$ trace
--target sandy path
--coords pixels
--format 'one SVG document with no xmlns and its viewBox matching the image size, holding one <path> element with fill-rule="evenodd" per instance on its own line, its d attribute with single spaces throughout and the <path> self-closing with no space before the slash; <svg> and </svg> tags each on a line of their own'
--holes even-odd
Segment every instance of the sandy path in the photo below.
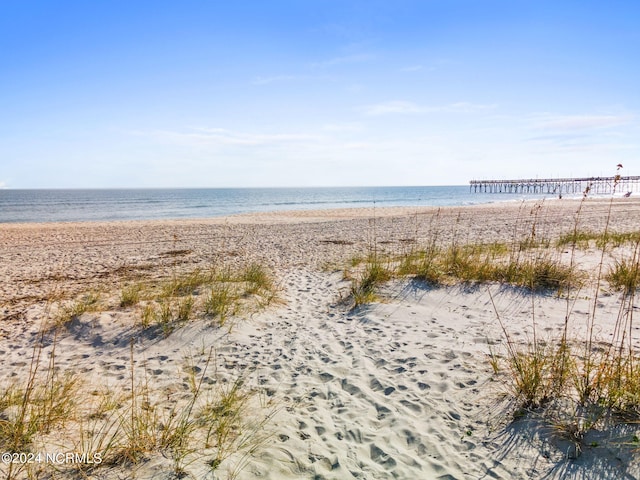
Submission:
<svg viewBox="0 0 640 480">
<path fill-rule="evenodd" d="M 492 380 L 488 342 L 496 343 L 498 351 L 503 340 L 487 290 L 456 287 L 429 289 L 416 283 L 390 285 L 385 292 L 386 301 L 353 311 L 340 301 L 350 285 L 338 274 L 303 268 L 289 270 L 284 276 L 282 296 L 286 303 L 237 322 L 231 330 L 214 328 L 207 322 L 193 322 L 167 337 L 143 337 L 122 312 L 86 313 L 59 336 L 56 348 L 57 363 L 62 370 L 70 368 L 97 385 L 117 387 L 129 384 L 130 340 L 135 338 L 134 353 L 136 369 L 143 365 L 149 382 L 169 396 L 182 395 L 187 387 L 185 358 L 214 346 L 217 379 L 243 377 L 247 386 L 257 389 L 279 409 L 266 428 L 270 434 L 267 443 L 249 457 L 238 479 L 370 479 L 561 479 L 640 478 L 640 467 L 625 453 L 609 447 L 592 448 L 575 461 L 564 458 L 563 446 L 549 441 L 549 426 L 513 423 L 500 398 L 501 386 Z M 566 303 L 563 299 L 539 296 L 532 302 L 531 296 L 493 285 L 492 289 L 498 310 L 517 342 L 530 339 L 533 306 L 541 335 L 557 335 L 562 327 Z M 38 314 L 34 308 L 30 324 L 24 324 L 11 342 L 3 342 L 4 378 L 11 380 L 11 370 L 28 366 Z M 170 478 L 171 461 L 159 455 L 131 469 L 97 469 L 89 478 Z M 226 478 L 225 471 L 238 459 L 231 457 L 213 477 L 202 460 L 188 466 L 195 478 Z M 615 296 L 603 298 L 601 317 L 615 318 Z M 578 325 L 588 306 L 579 301 L 574 312 Z M 45 359 L 51 351 L 50 343 L 44 350 Z"/>
<path fill-rule="evenodd" d="M 288 306 L 279 313 L 242 325 L 229 339 L 236 352 L 242 352 L 241 345 L 252 345 L 252 360 L 257 369 L 259 385 L 277 394 L 287 406 L 274 420 L 274 443 L 250 463 L 240 478 L 378 479 L 393 478 L 514 478 L 517 471 L 509 461 L 508 469 L 495 459 L 495 446 L 486 441 L 489 437 L 488 407 L 493 401 L 486 388 L 490 378 L 486 343 L 493 321 L 486 305 L 477 306 L 481 312 L 475 312 L 444 291 L 435 293 L 424 304 L 418 299 L 426 293 L 421 290 L 399 292 L 405 300 L 352 312 L 335 303 L 345 285 L 338 276 L 302 270 L 287 275 Z"/>
<path fill-rule="evenodd" d="M 338 274 L 321 273 L 305 269 L 288 272 L 286 279 L 287 306 L 238 326 L 228 339 L 225 363 L 247 362 L 255 382 L 280 401 L 283 407 L 272 423 L 273 441 L 251 460 L 239 478 L 246 479 L 417 479 L 637 478 L 640 471 L 616 449 L 597 449 L 574 462 L 566 461 L 562 450 L 566 445 L 549 443 L 549 427 L 510 424 L 511 417 L 501 399 L 502 386 L 493 381 L 488 342 L 495 342 L 500 352 L 503 339 L 487 289 L 463 290 L 458 287 L 431 290 L 415 284 L 396 285 L 386 292 L 390 301 L 353 311 L 337 302 L 348 286 Z M 524 295 L 520 292 L 492 286 L 499 314 L 504 315 L 515 341 L 527 341 L 531 336 L 532 307 L 543 336 L 557 335 L 562 327 L 566 304 L 564 299 Z M 611 296 L 611 306 L 603 305 L 603 315 L 615 316 L 615 299 Z M 586 304 L 577 304 L 575 315 L 579 318 Z"/>
</svg>

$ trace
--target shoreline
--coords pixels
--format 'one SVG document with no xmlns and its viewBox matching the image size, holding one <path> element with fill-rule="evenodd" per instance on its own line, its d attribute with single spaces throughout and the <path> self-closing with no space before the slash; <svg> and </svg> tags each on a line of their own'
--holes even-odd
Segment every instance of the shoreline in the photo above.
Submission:
<svg viewBox="0 0 640 480">
<path fill-rule="evenodd" d="M 237 213 L 222 213 L 227 207 L 224 203 L 220 205 L 221 213 L 212 213 L 200 217 L 192 211 L 184 216 L 172 216 L 144 218 L 137 218 L 125 209 L 125 214 L 128 218 L 73 220 L 66 220 L 62 219 L 34 221 L 0 220 L 0 225 L 22 224 L 73 223 L 111 223 L 144 221 L 192 221 L 213 220 L 243 216 L 253 217 L 275 213 L 288 213 L 299 212 L 303 217 L 309 212 L 321 212 L 345 210 L 376 209 L 398 209 L 409 208 L 414 209 L 460 207 L 470 207 L 482 205 L 491 205 L 543 201 L 554 201 L 559 199 L 555 196 L 548 195 L 486 194 L 488 193 L 470 194 L 472 198 L 449 203 L 451 200 L 439 205 L 443 198 L 434 197 L 425 204 L 420 204 L 423 200 L 415 199 L 398 203 L 398 200 L 362 200 L 355 202 L 355 206 L 339 206 L 341 202 L 336 203 L 329 201 L 325 203 L 335 205 L 327 208 L 319 208 L 302 203 L 297 204 L 297 208 L 292 208 L 288 205 L 275 203 L 265 210 L 255 211 L 243 211 L 239 208 Z M 120 205 L 106 202 L 103 206 L 103 211 L 113 210 L 118 211 Z M 597 201 L 612 199 L 611 195 L 591 195 L 588 199 Z M 568 201 L 580 200 L 583 196 L 577 193 L 563 197 Z M 193 209 L 193 205 L 185 204 L 184 208 Z M 354 203 L 347 201 L 342 205 L 354 205 Z M 70 203 L 71 213 L 75 204 Z M 201 204 L 197 208 L 205 207 L 209 205 Z M 83 203 L 78 203 L 75 207 L 81 207 Z M 145 208 L 142 202 L 138 208 Z M 619 194 L 612 198 L 622 198 Z M 8 204 L 9 212 L 13 205 Z M 296 205 L 294 201 L 291 205 Z M 459 188 L 464 186 L 455 186 Z"/>
<path fill-rule="evenodd" d="M 110 222 L 0 224 L 0 277 L 5 280 L 0 287 L 0 296 L 5 304 L 25 303 L 19 300 L 42 297 L 62 285 L 72 293 L 104 283 L 115 285 L 125 280 L 127 274 L 148 271 L 163 277 L 172 268 L 205 268 L 226 259 L 234 265 L 255 262 L 263 263 L 276 272 L 299 266 L 318 268 L 345 263 L 349 258 L 367 251 L 376 240 L 382 251 L 405 248 L 410 240 L 418 245 L 437 229 L 440 242 L 448 242 L 456 235 L 466 242 L 498 242 L 525 233 L 535 222 L 538 236 L 556 236 L 571 230 L 575 224 L 576 212 L 580 209 L 579 228 L 600 231 L 611 208 L 610 229 L 628 231 L 640 226 L 640 199 L 627 198 L 610 200 L 562 201 L 535 201 L 455 207 L 403 207 L 274 212 L 201 220 L 165 220 Z M 171 251 L 180 251 L 181 255 L 171 255 Z"/>
<path fill-rule="evenodd" d="M 75 221 L 13 222 L 0 222 L 0 230 L 4 228 L 39 228 L 64 226 L 75 227 L 85 226 L 122 225 L 141 226 L 145 225 L 186 224 L 194 223 L 211 224 L 272 223 L 282 223 L 313 222 L 365 218 L 415 215 L 416 214 L 427 214 L 440 210 L 445 211 L 475 209 L 494 209 L 503 206 L 512 209 L 528 205 L 545 204 L 555 205 L 557 201 L 563 207 L 577 206 L 582 203 L 586 205 L 607 205 L 611 203 L 618 205 L 626 205 L 633 207 L 640 205 L 640 197 L 589 197 L 583 200 L 579 195 L 574 198 L 567 197 L 560 199 L 555 197 L 539 198 L 525 198 L 460 205 L 426 206 L 377 206 L 316 209 L 272 210 L 268 211 L 241 213 L 209 217 L 180 217 L 145 219 L 99 220 Z"/>
</svg>

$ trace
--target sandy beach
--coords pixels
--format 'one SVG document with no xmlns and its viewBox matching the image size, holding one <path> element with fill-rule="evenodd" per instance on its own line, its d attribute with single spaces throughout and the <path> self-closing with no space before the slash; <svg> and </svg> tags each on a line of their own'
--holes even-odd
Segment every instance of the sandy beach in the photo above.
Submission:
<svg viewBox="0 0 640 480">
<path fill-rule="evenodd" d="M 525 344 L 531 337 L 532 317 L 542 335 L 550 339 L 561 333 L 570 303 L 573 335 L 581 335 L 594 297 L 591 285 L 570 298 L 552 293 L 530 294 L 498 284 L 429 286 L 409 279 L 397 279 L 385 284 L 374 302 L 354 308 L 350 296 L 352 282 L 346 271 L 355 256 L 401 254 L 435 239 L 441 244 L 511 242 L 530 237 L 552 240 L 576 230 L 633 232 L 640 226 L 640 200 L 634 197 L 614 200 L 559 201 L 487 204 L 467 207 L 356 209 L 264 213 L 202 220 L 95 223 L 0 224 L 0 348 L 3 367 L 0 385 L 21 384 L 28 376 L 36 350 L 45 363 L 55 357 L 55 370 L 75 373 L 82 393 L 108 388 L 130 393 L 140 381 L 152 392 L 150 402 L 158 408 L 177 402 L 192 388 L 228 388 L 239 380 L 250 396 L 245 415 L 253 446 L 238 443 L 214 469 L 207 461 L 216 447 L 189 449 L 176 469 L 175 455 L 162 448 L 146 452 L 140 462 L 114 462 L 96 466 L 30 464 L 11 469 L 0 464 L 5 476 L 51 478 L 176 478 L 183 474 L 196 478 L 283 479 L 427 479 L 640 478 L 630 430 L 589 432 L 581 452 L 547 426 L 530 418 L 514 422 L 510 402 L 490 363 L 491 355 L 506 343 L 497 317 L 504 320 L 515 341 Z M 212 268 L 240 269 L 253 264 L 263 265 L 273 277 L 275 299 L 255 308 L 240 311 L 221 327 L 198 315 L 167 334 L 139 326 L 142 306 L 122 307 L 121 289 L 137 281 L 156 286 L 170 278 Z M 68 419 L 33 440 L 31 452 L 106 449 L 105 443 L 78 440 L 81 413 L 72 413 Z M 551 248 L 558 257 L 591 274 L 602 258 L 607 266 L 630 252 L 628 245 L 609 249 L 603 255 L 593 245 L 577 250 Z M 67 304 L 90 292 L 100 296 L 100 308 L 75 315 L 54 333 L 42 328 Z M 599 334 L 604 340 L 619 311 L 620 295 L 604 288 L 598 302 Z M 0 414 L 0 421 L 10 420 L 15 413 L 8 406 Z M 203 294 L 195 289 L 196 304 Z"/>
</svg>

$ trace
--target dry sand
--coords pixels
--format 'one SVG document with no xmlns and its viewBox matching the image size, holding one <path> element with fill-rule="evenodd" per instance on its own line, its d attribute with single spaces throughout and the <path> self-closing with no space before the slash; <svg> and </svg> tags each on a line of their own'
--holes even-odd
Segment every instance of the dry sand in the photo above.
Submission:
<svg viewBox="0 0 640 480">
<path fill-rule="evenodd" d="M 426 208 L 358 209 L 241 215 L 223 219 L 150 222 L 0 225 L 0 349 L 3 383 L 24 377 L 51 298 L 69 298 L 89 290 L 116 291 L 130 278 L 165 278 L 177 272 L 217 264 L 265 263 L 276 273 L 283 302 L 254 315 L 234 319 L 233 328 L 214 328 L 206 321 L 195 321 L 168 336 L 141 336 L 131 315 L 117 309 L 81 315 L 59 336 L 55 354 L 60 368 L 80 372 L 86 382 L 113 388 L 127 383 L 132 338 L 135 358 L 143 360 L 152 383 L 169 398 L 184 382 L 185 355 L 201 356 L 211 347 L 215 348 L 216 377 L 232 381 L 241 374 L 246 386 L 259 391 L 263 406 L 274 415 L 267 426 L 268 440 L 248 456 L 233 455 L 214 473 L 198 458 L 185 469 L 196 478 L 226 478 L 235 465 L 244 465 L 238 479 L 321 479 L 640 478 L 640 468 L 623 445 L 598 443 L 574 460 L 570 445 L 554 438 L 549 429 L 534 422 L 513 422 L 489 363 L 490 343 L 499 348 L 503 339 L 488 292 L 492 292 L 497 309 L 518 342 L 528 340 L 533 309 L 539 330 L 550 336 L 561 330 L 568 302 L 560 298 L 528 295 L 496 285 L 473 288 L 451 287 L 431 289 L 417 283 L 397 282 L 387 286 L 381 302 L 352 310 L 346 302 L 350 286 L 341 269 L 351 257 L 364 254 L 375 244 L 379 251 L 403 251 L 437 233 L 439 241 L 483 241 L 508 240 L 529 234 L 534 224 L 537 236 L 555 237 L 578 226 L 601 232 L 609 218 L 609 228 L 618 231 L 637 230 L 640 225 L 640 200 L 618 199 L 612 203 L 594 200 L 511 203 L 440 209 Z M 90 478 L 172 478 L 170 459 L 152 454 L 149 460 L 134 467 L 102 467 L 89 472 Z M 606 294 L 599 305 L 601 318 L 615 320 L 618 296 Z M 584 293 L 573 308 L 577 330 L 590 309 L 589 293 Z M 598 260 L 586 251 L 577 258 L 586 269 Z M 621 252 L 611 252 L 608 262 Z"/>
</svg>

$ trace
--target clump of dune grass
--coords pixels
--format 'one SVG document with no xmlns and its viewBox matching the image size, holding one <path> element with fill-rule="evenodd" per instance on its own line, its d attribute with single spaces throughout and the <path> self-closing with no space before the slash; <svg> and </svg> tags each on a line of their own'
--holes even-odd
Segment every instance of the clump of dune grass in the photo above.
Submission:
<svg viewBox="0 0 640 480">
<path fill-rule="evenodd" d="M 128 286 L 123 287 L 120 293 L 120 307 L 130 307 L 135 305 L 139 303 L 142 285 L 138 283 L 127 285 Z"/>
<path fill-rule="evenodd" d="M 203 307 L 205 314 L 217 319 L 220 325 L 223 326 L 227 318 L 234 313 L 237 306 L 237 295 L 231 285 L 223 283 L 219 285 L 212 287 L 205 299 Z"/>
<path fill-rule="evenodd" d="M 593 241 L 599 247 L 600 259 L 593 277 L 586 331 L 583 338 L 569 338 L 575 294 L 585 286 L 569 277 L 561 277 L 566 289 L 566 312 L 561 336 L 542 342 L 537 334 L 535 312 L 532 316 L 532 337 L 526 342 L 516 343 L 496 310 L 496 314 L 506 340 L 506 354 L 502 357 L 492 353 L 491 366 L 509 391 L 518 415 L 533 415 L 548 423 L 551 432 L 574 445 L 572 457 L 578 456 L 585 449 L 584 439 L 589 431 L 606 429 L 623 423 L 634 427 L 640 420 L 640 356 L 636 349 L 639 340 L 634 326 L 635 295 L 638 287 L 638 241 L 631 259 L 617 260 L 606 274 L 606 249 L 617 242 L 633 242 L 633 235 L 610 234 L 608 227 L 611 217 L 611 202 L 603 232 L 582 232 L 577 229 L 578 214 L 574 231 L 560 239 L 558 246 L 572 245 L 570 267 L 574 266 L 575 249 L 584 247 Z M 606 324 L 597 320 L 602 280 L 607 280 L 612 287 L 622 292 L 618 300 L 618 312 L 612 323 L 607 337 L 603 330 Z"/>
<path fill-rule="evenodd" d="M 510 333 L 497 308 L 490 290 L 487 290 L 505 341 L 506 354 L 501 358 L 491 350 L 490 361 L 494 374 L 500 374 L 506 382 L 507 389 L 515 402 L 517 415 L 526 410 L 542 407 L 566 391 L 571 372 L 572 362 L 571 352 L 567 344 L 563 342 L 559 343 L 544 341 L 537 336 L 535 324 L 533 328 L 533 338 L 523 345 L 516 342 Z"/>
<path fill-rule="evenodd" d="M 564 264 L 548 255 L 543 255 L 536 257 L 503 264 L 499 263 L 489 268 L 488 279 L 507 284 L 526 288 L 536 292 L 545 291 L 560 291 L 570 285 L 576 285 L 582 282 L 584 276 L 570 266 Z"/>
<path fill-rule="evenodd" d="M 192 271 L 182 274 L 175 274 L 167 281 L 162 286 L 160 296 L 163 297 L 172 297 L 190 295 L 197 291 L 199 287 L 211 282 L 214 272 L 204 272 L 198 268 Z"/>
<path fill-rule="evenodd" d="M 434 286 L 464 284 L 500 283 L 519 287 L 537 292 L 560 292 L 572 284 L 580 284 L 585 277 L 573 264 L 567 265 L 562 262 L 559 254 L 552 250 L 548 233 L 540 231 L 538 224 L 542 209 L 540 204 L 535 204 L 531 209 L 529 218 L 518 217 L 511 242 L 462 241 L 457 220 L 447 242 L 441 241 L 442 229 L 438 223 L 439 213 L 431 218 L 426 239 L 421 242 L 412 242 L 410 250 L 384 255 L 378 252 L 375 234 L 367 256 L 351 260 L 351 267 L 346 267 L 345 278 L 353 279 L 352 296 L 357 305 L 374 299 L 376 289 L 389 278 L 408 277 L 423 281 Z M 416 239 L 419 230 L 416 225 Z M 379 274 L 384 269 L 385 275 Z"/>
<path fill-rule="evenodd" d="M 186 382 L 188 389 L 174 401 L 160 400 L 151 387 L 144 364 L 141 371 L 137 373 L 131 349 L 130 391 L 120 406 L 112 410 L 103 423 L 110 426 L 116 418 L 115 428 L 106 429 L 108 436 L 109 454 L 106 463 L 113 465 L 139 464 L 159 453 L 172 460 L 174 474 L 180 477 L 188 475 L 188 466 L 196 460 L 208 464 L 212 471 L 216 471 L 226 459 L 233 455 L 242 455 L 253 451 L 266 440 L 264 426 L 274 413 L 273 409 L 253 424 L 256 413 L 249 411 L 255 407 L 254 394 L 245 388 L 241 376 L 231 383 L 217 382 L 212 385 L 204 380 L 215 374 L 216 353 L 211 349 L 200 361 L 191 356 L 185 359 Z"/>
<path fill-rule="evenodd" d="M 237 315 L 243 312 L 252 313 L 268 306 L 278 300 L 278 288 L 271 272 L 262 264 L 254 263 L 243 268 L 197 269 L 181 273 L 174 270 L 169 278 L 164 280 L 147 280 L 143 279 L 125 286 L 118 291 L 118 307 L 125 310 L 134 310 L 143 328 L 159 328 L 166 337 L 185 324 L 195 319 L 214 319 L 222 326 L 231 315 Z M 58 312 L 52 318 L 54 328 L 60 327 L 79 317 L 84 313 L 109 308 L 107 303 L 101 303 L 98 293 L 89 292 L 70 302 L 59 302 Z"/>
<path fill-rule="evenodd" d="M 352 294 L 356 304 L 365 303 L 373 299 L 376 289 L 383 283 L 392 278 L 408 276 L 435 285 L 453 285 L 461 283 L 472 283 L 479 284 L 493 282 L 511 285 L 528 289 L 536 292 L 561 291 L 571 284 L 580 284 L 584 279 L 584 275 L 573 266 L 562 263 L 559 258 L 550 252 L 537 250 L 526 254 L 513 255 L 508 245 L 501 243 L 477 244 L 454 244 L 447 247 L 435 247 L 382 258 L 382 256 L 370 257 L 361 268 L 360 274 L 350 273 L 348 277 L 355 278 L 352 288 Z"/>
<path fill-rule="evenodd" d="M 557 247 L 564 247 L 568 245 L 573 245 L 583 249 L 588 248 L 592 241 L 597 249 L 601 249 L 608 246 L 617 247 L 630 244 L 635 244 L 640 242 L 640 231 L 622 232 L 614 232 L 610 231 L 604 232 L 600 232 L 585 230 L 577 230 L 561 235 L 556 242 Z"/>
<path fill-rule="evenodd" d="M 418 251 L 402 257 L 398 265 L 397 274 L 401 276 L 411 276 L 422 281 L 432 284 L 440 284 L 445 276 L 436 257 L 436 251 Z"/>
<path fill-rule="evenodd" d="M 267 438 L 263 427 L 273 414 L 272 409 L 266 415 L 256 400 L 257 393 L 244 386 L 242 378 L 218 378 L 213 349 L 206 355 L 204 345 L 198 359 L 187 362 L 187 376 L 175 379 L 174 385 L 183 385 L 183 390 L 174 391 L 154 384 L 154 376 L 147 371 L 146 362 L 134 359 L 134 339 L 131 344 L 129 385 L 96 386 L 71 370 L 64 371 L 56 363 L 56 350 L 61 328 L 86 313 L 114 307 L 138 315 L 143 328 L 158 327 L 167 335 L 186 322 L 216 316 L 222 324 L 226 318 L 239 312 L 253 312 L 274 300 L 278 289 L 271 272 L 262 265 L 252 264 L 245 268 L 179 272 L 175 268 L 168 280 L 142 279 L 110 292 L 101 291 L 101 296 L 91 291 L 72 300 L 51 296 L 45 313 L 46 320 L 35 341 L 31 363 L 25 375 L 20 374 L 14 382 L 0 386 L 0 448 L 8 453 L 43 452 L 55 445 L 57 451 L 99 453 L 100 463 L 79 464 L 71 466 L 47 465 L 34 467 L 16 464 L 0 465 L 1 474 L 8 479 L 65 476 L 69 474 L 84 478 L 101 465 L 127 469 L 159 456 L 171 459 L 176 479 L 190 475 L 189 466 L 194 462 L 209 465 L 212 471 L 220 470 L 228 457 L 238 458 L 232 465 L 225 465 L 232 479 L 246 459 Z M 214 299 L 212 292 L 223 292 Z"/>
<path fill-rule="evenodd" d="M 56 337 L 54 336 L 52 349 L 46 363 L 43 358 L 43 340 L 48 331 L 43 325 L 33 349 L 31 361 L 26 376 L 22 382 L 16 381 L 8 385 L 0 387 L 0 448 L 7 453 L 21 453 L 30 451 L 36 439 L 67 423 L 72 420 L 77 405 L 78 379 L 71 371 L 61 371 L 56 363 L 55 350 Z M 22 465 L 9 463 L 6 478 L 13 479 Z"/>
<path fill-rule="evenodd" d="M 637 258 L 633 258 L 629 259 L 625 258 L 620 260 L 615 261 L 614 265 L 610 268 L 605 278 L 614 289 L 621 290 L 626 294 L 631 294 L 636 291 L 640 286 L 640 264 Z"/>
<path fill-rule="evenodd" d="M 222 268 L 204 271 L 200 269 L 182 273 L 174 272 L 168 280 L 144 284 L 140 282 L 125 288 L 120 292 L 120 305 L 124 308 L 137 307 L 141 326 L 145 328 L 159 327 L 166 337 L 189 321 L 196 319 L 214 319 L 222 326 L 230 315 L 236 315 L 242 312 L 252 312 L 265 307 L 277 300 L 277 287 L 271 272 L 261 264 L 252 264 L 239 269 Z"/>
<path fill-rule="evenodd" d="M 94 292 L 90 292 L 84 294 L 74 301 L 72 303 L 62 306 L 55 317 L 54 322 L 55 326 L 62 326 L 79 317 L 86 312 L 95 311 L 99 309 L 99 305 L 100 295 Z"/>
<path fill-rule="evenodd" d="M 371 302 L 375 299 L 375 292 L 382 284 L 390 280 L 393 275 L 391 270 L 379 260 L 377 256 L 373 256 L 365 265 L 364 270 L 352 281 L 351 294 L 356 306 Z"/>
<path fill-rule="evenodd" d="M 73 412 L 74 396 L 77 389 L 77 377 L 70 373 L 59 375 L 52 372 L 47 372 L 50 378 L 40 375 L 35 375 L 29 378 L 25 386 L 11 385 L 1 390 L 0 397 L 0 411 L 4 417 L 0 422 L 0 447 L 7 451 L 16 452 L 28 451 L 35 435 L 49 433 L 51 429 L 69 420 Z"/>
<path fill-rule="evenodd" d="M 276 412 L 274 405 L 256 403 L 256 392 L 246 388 L 241 377 L 226 382 L 217 377 L 217 358 L 213 349 L 194 356 L 186 355 L 184 369 L 186 376 L 175 381 L 186 385 L 183 391 L 174 393 L 154 385 L 145 362 L 136 362 L 133 341 L 130 350 L 129 389 L 123 385 L 106 388 L 95 388 L 70 373 L 59 372 L 54 360 L 44 363 L 41 344 L 34 351 L 34 360 L 24 383 L 16 382 L 0 389 L 0 448 L 7 453 L 44 452 L 54 433 L 57 450 L 87 453 L 88 463 L 70 466 L 44 465 L 38 471 L 39 476 L 63 475 L 73 468 L 80 477 L 103 466 L 128 469 L 156 457 L 171 459 L 174 475 L 179 478 L 190 475 L 189 466 L 195 462 L 208 465 L 213 472 L 219 470 L 230 456 L 239 459 L 229 467 L 231 477 L 242 467 L 243 461 L 269 438 L 265 426 Z M 29 478 L 35 473 L 26 466 L 11 463 L 0 467 L 6 479 Z M 90 460 L 99 458 L 97 463 Z"/>
<path fill-rule="evenodd" d="M 561 235 L 556 242 L 556 246 L 561 248 L 567 246 L 574 246 L 580 248 L 589 248 L 589 241 L 595 240 L 602 239 L 602 235 L 593 232 L 587 231 L 574 230 L 574 231 Z"/>
<path fill-rule="evenodd" d="M 245 268 L 240 274 L 239 279 L 247 283 L 247 287 L 245 290 L 244 294 L 247 295 L 255 294 L 264 291 L 270 291 L 273 287 L 273 279 L 264 266 L 256 263 L 254 263 Z"/>
<path fill-rule="evenodd" d="M 529 236 L 523 240 L 518 241 L 516 245 L 520 251 L 532 250 L 541 249 L 548 249 L 551 245 L 551 240 L 548 238 L 537 238 Z"/>
</svg>

